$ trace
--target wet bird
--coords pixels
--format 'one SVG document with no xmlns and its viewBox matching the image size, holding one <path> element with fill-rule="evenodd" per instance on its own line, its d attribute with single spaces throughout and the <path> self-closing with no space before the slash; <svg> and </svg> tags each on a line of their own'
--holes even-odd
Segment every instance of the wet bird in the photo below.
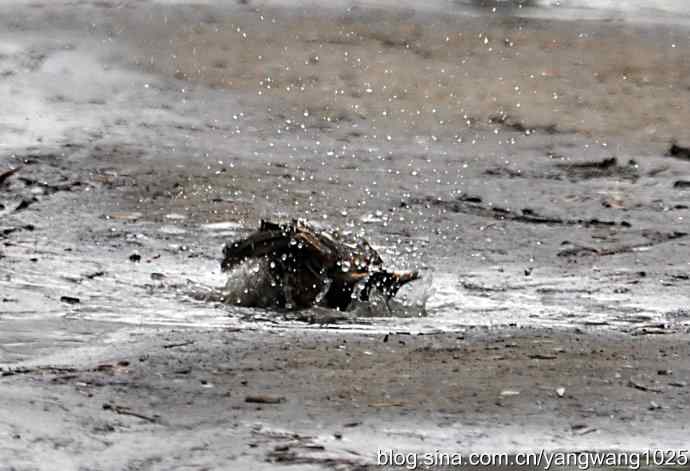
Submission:
<svg viewBox="0 0 690 471">
<path fill-rule="evenodd" d="M 383 267 L 383 261 L 377 251 L 363 238 L 349 237 L 335 231 L 323 230 L 305 222 L 296 220 L 283 224 L 262 220 L 259 229 L 243 239 L 224 245 L 221 267 L 222 271 L 229 271 L 249 260 L 263 260 L 271 286 L 277 288 L 270 290 L 270 303 L 273 307 L 297 310 L 319 305 L 344 311 L 355 301 L 368 301 L 375 290 L 383 294 L 386 304 L 406 284 L 421 277 L 417 271 L 403 272 L 386 271 Z M 239 304 L 254 305 L 258 303 L 249 301 Z"/>
</svg>

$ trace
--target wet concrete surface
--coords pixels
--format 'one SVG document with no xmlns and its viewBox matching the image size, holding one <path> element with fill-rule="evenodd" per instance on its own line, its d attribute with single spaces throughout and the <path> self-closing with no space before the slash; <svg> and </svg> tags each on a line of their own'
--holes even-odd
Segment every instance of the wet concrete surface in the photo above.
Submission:
<svg viewBox="0 0 690 471">
<path fill-rule="evenodd" d="M 688 32 L 683 27 L 475 16 L 440 17 L 432 11 L 395 10 L 385 21 L 380 9 L 334 7 L 320 12 L 277 5 L 204 5 L 99 2 L 67 5 L 31 3 L 0 5 L 0 96 L 5 106 L 0 117 L 0 172 L 20 168 L 0 183 L 0 322 L 2 466 L 12 469 L 244 469 L 292 464 L 301 469 L 370 466 L 377 448 L 486 450 L 683 448 L 687 434 L 690 212 L 686 190 L 676 182 L 688 179 L 688 160 L 667 153 L 673 139 L 686 146 Z M 219 300 L 221 244 L 254 229 L 261 218 L 302 217 L 361 233 L 374 243 L 390 266 L 421 269 L 425 280 L 402 296 L 392 316 L 376 306 L 339 314 L 317 309 L 297 314 L 238 308 Z"/>
</svg>

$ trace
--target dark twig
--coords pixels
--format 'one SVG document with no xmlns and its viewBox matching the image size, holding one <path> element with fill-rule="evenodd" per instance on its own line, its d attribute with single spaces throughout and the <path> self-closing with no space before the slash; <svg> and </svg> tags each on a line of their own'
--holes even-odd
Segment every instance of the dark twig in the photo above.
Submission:
<svg viewBox="0 0 690 471">
<path fill-rule="evenodd" d="M 158 419 L 155 417 L 146 416 L 146 415 L 132 411 L 126 406 L 121 406 L 113 404 L 106 403 L 102 405 L 104 410 L 111 410 L 120 415 L 126 415 L 135 417 L 147 421 L 151 423 L 157 423 Z"/>
<path fill-rule="evenodd" d="M 0 185 L 4 183 L 7 179 L 19 171 L 22 167 L 23 166 L 19 166 L 15 168 L 1 173 L 0 174 Z"/>
<path fill-rule="evenodd" d="M 168 349 L 185 346 L 190 345 L 196 343 L 193 341 L 184 341 L 186 342 L 174 343 L 163 345 L 163 348 Z"/>
</svg>

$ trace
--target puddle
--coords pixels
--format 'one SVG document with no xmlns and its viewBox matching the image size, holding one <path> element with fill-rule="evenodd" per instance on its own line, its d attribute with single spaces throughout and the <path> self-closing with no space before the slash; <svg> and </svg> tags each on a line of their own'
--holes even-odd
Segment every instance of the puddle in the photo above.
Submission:
<svg viewBox="0 0 690 471">
<path fill-rule="evenodd" d="M 593 327 L 623 330 L 650 326 L 690 326 L 690 317 L 682 308 L 690 303 L 689 296 L 661 297 L 650 288 L 636 287 L 636 297 L 601 287 L 601 277 L 586 279 L 549 273 L 525 275 L 519 267 L 486 268 L 465 273 L 423 271 L 423 279 L 405 287 L 389 305 L 373 296 L 371 303 L 359 303 L 346 313 L 320 308 L 296 313 L 238 307 L 226 302 L 228 277 L 221 273 L 216 259 L 180 258 L 180 253 L 166 254 L 134 263 L 124 254 L 90 255 L 75 253 L 65 257 L 60 246 L 36 247 L 17 245 L 7 248 L 6 253 L 14 262 L 0 267 L 0 289 L 4 296 L 2 320 L 57 318 L 148 325 L 170 325 L 215 328 L 255 326 L 257 322 L 289 328 L 312 328 L 317 327 L 384 332 L 403 330 L 417 332 L 464 330 L 468 328 L 522 325 L 552 327 Z M 240 273 L 230 273 L 230 284 L 235 293 L 253 294 L 264 289 L 254 277 L 258 272 L 249 268 Z M 234 224 L 222 223 L 207 226 L 224 230 Z M 633 275 L 627 272 L 614 274 L 621 280 Z M 142 239 L 148 244 L 165 243 L 148 239 Z M 65 297 L 76 298 L 76 302 L 65 302 Z M 40 260 L 32 263 L 38 252 Z"/>
<path fill-rule="evenodd" d="M 6 105 L 0 127 L 18 127 L 3 133 L 2 149 L 33 145 L 40 137 L 44 146 L 63 140 L 69 133 L 94 128 L 101 136 L 119 132 L 135 143 L 140 133 L 150 133 L 140 146 L 157 145 L 150 158 L 171 159 L 168 149 L 178 146 L 184 162 L 195 170 L 228 157 L 228 135 L 233 137 L 232 151 L 243 156 L 263 155 L 255 149 L 276 143 L 287 146 L 269 157 L 284 166 L 256 169 L 254 159 L 242 157 L 241 164 L 217 177 L 206 176 L 199 189 L 218 188 L 219 197 L 189 194 L 189 204 L 217 205 L 224 210 L 256 206 L 252 197 L 267 192 L 266 206 L 275 212 L 292 210 L 342 214 L 345 200 L 347 213 L 386 240 L 378 247 L 387 260 L 415 261 L 419 252 L 427 252 L 436 260 L 470 258 L 469 250 L 485 256 L 512 260 L 501 269 L 434 267 L 391 304 L 359 305 L 327 326 L 341 329 L 434 331 L 510 325 L 624 328 L 653 324 L 687 325 L 687 316 L 674 315 L 690 303 L 688 295 L 681 295 L 682 285 L 669 296 L 658 295 L 654 281 L 631 285 L 636 280 L 616 280 L 611 273 L 577 270 L 540 271 L 526 277 L 517 261 L 533 251 L 553 255 L 552 247 L 579 230 L 571 223 L 561 237 L 548 227 L 524 229 L 534 217 L 509 218 L 486 208 L 453 202 L 445 207 L 426 203 L 438 200 L 440 181 L 454 192 L 464 184 L 496 203 L 511 200 L 552 204 L 564 192 L 583 195 L 592 188 L 577 186 L 550 190 L 545 180 L 538 192 L 530 192 L 531 182 L 512 181 L 512 191 L 505 190 L 503 179 L 496 178 L 497 194 L 471 182 L 484 182 L 487 176 L 458 160 L 444 160 L 446 155 L 456 155 L 458 147 L 435 147 L 427 151 L 439 161 L 416 159 L 416 146 L 385 147 L 373 139 L 352 145 L 319 170 L 316 157 L 294 162 L 292 153 L 323 155 L 324 148 L 291 138 L 250 134 L 227 116 L 229 109 L 243 110 L 234 95 L 198 86 L 197 96 L 186 90 L 167 90 L 165 79 L 132 71 L 115 59 L 120 48 L 114 47 L 107 60 L 85 43 L 71 48 L 67 37 L 59 46 L 45 46 L 42 55 L 32 53 L 33 38 L 16 34 L 10 40 L 0 40 L 0 65 L 23 75 L 20 88 L 16 79 L 0 82 L 0 97 Z M 111 213 L 108 230 L 122 224 L 124 235 L 109 233 L 92 247 L 66 255 L 55 241 L 2 248 L 9 261 L 0 265 L 0 288 L 8 301 L 2 303 L 2 319 L 60 318 L 148 325 L 173 325 L 218 328 L 267 322 L 285 327 L 316 328 L 323 311 L 308 312 L 312 325 L 269 310 L 245 309 L 221 303 L 214 290 L 227 282 L 210 250 L 219 250 L 221 241 L 245 232 L 245 226 L 217 215 L 193 224 L 194 214 L 181 206 L 161 208 L 151 198 L 140 206 Z M 368 158 L 383 149 L 406 157 L 387 161 L 391 175 L 382 190 L 369 189 L 371 202 L 358 202 L 370 176 L 381 166 Z M 613 8 L 613 2 L 563 3 L 520 9 L 535 14 Z M 115 158 L 135 166 L 140 153 L 126 154 L 99 142 L 100 151 L 89 155 L 89 159 L 110 166 Z M 147 226 L 147 238 L 133 237 L 153 205 L 162 212 L 165 223 Z M 162 254 L 159 259 L 130 263 L 128 256 L 141 246 Z M 412 209 L 400 207 L 400 196 L 413 187 L 416 196 L 429 195 Z M 682 13 L 685 3 L 657 2 L 659 9 Z M 398 221 L 403 216 L 416 219 L 424 230 L 410 230 Z M 502 160 L 503 150 L 487 144 L 486 159 Z M 459 246 L 478 245 L 476 249 L 449 248 L 445 235 L 454 233 Z M 630 247 L 640 257 L 662 249 L 636 245 Z M 632 221 L 642 227 L 669 222 L 654 214 L 649 221 Z M 514 241 L 534 241 L 553 238 L 537 250 Z M 428 2 L 416 5 L 448 8 L 448 2 Z M 334 174 L 353 179 L 335 187 Z M 353 166 L 336 167 L 351 153 Z M 335 146 L 325 132 L 320 134 L 324 146 Z M 634 2 L 630 11 L 647 8 L 645 2 Z M 590 198 L 586 203 L 603 212 L 597 199 Z M 190 165 L 191 158 L 208 150 L 209 154 Z M 428 138 L 422 136 L 414 144 L 430 146 Z M 64 295 L 79 299 L 71 304 L 60 300 Z M 119 119 L 126 123 L 118 130 L 110 125 Z M 553 209 L 565 214 L 572 209 L 565 205 Z M 194 254 L 184 248 L 200 241 Z M 546 255 L 550 265 L 561 261 Z M 454 2 L 460 11 L 469 4 Z M 261 210 L 246 210 L 254 218 Z M 265 173 L 267 185 L 256 177 Z M 535 155 L 532 146 L 523 157 Z M 159 167 L 168 171 L 167 159 Z M 356 176 L 360 167 L 367 177 Z M 486 234 L 474 230 L 481 224 Z M 662 251 L 656 260 L 666 260 Z M 456 171 L 443 174 L 445 167 Z M 621 286 L 629 291 L 614 292 Z"/>
</svg>

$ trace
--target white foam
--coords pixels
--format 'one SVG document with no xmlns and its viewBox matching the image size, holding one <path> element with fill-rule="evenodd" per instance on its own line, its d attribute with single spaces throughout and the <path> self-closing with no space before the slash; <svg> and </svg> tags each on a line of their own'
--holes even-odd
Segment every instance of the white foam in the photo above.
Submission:
<svg viewBox="0 0 690 471">
<path fill-rule="evenodd" d="M 202 228 L 209 231 L 238 231 L 243 227 L 240 223 L 228 221 L 224 222 L 210 223 L 201 225 Z"/>
</svg>

